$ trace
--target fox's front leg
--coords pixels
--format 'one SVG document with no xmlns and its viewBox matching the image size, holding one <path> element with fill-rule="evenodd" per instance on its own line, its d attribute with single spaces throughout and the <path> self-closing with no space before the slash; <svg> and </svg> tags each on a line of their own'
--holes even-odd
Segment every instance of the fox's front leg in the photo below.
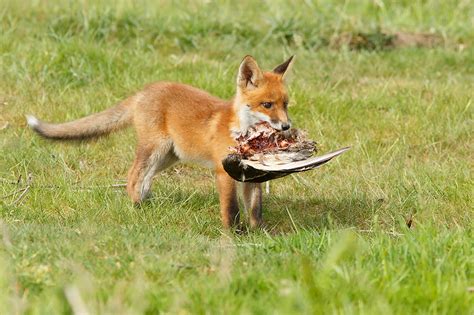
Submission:
<svg viewBox="0 0 474 315">
<path fill-rule="evenodd" d="M 237 194 L 236 183 L 223 169 L 218 169 L 216 172 L 217 189 L 218 189 L 220 204 L 221 219 L 224 227 L 229 228 L 235 226 L 239 224 L 239 214 Z"/>
<path fill-rule="evenodd" d="M 262 214 L 262 188 L 260 183 L 243 183 L 243 196 L 245 207 L 249 215 L 250 220 L 250 224 L 252 228 L 260 227 L 263 223 Z"/>
</svg>

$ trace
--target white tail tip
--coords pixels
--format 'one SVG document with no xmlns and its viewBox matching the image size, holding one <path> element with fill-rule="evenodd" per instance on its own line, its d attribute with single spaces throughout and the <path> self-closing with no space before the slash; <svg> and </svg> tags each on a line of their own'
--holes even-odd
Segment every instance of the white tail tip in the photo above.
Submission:
<svg viewBox="0 0 474 315">
<path fill-rule="evenodd" d="M 31 128 L 35 128 L 35 127 L 39 126 L 39 120 L 35 117 L 31 115 L 26 115 L 27 122 L 28 124 Z"/>
</svg>

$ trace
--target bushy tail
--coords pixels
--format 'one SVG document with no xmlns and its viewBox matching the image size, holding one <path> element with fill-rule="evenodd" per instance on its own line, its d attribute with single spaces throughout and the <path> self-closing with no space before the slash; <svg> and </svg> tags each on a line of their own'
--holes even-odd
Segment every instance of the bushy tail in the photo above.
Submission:
<svg viewBox="0 0 474 315">
<path fill-rule="evenodd" d="M 62 140 L 77 139 L 84 139 L 96 137 L 107 134 L 115 130 L 121 129 L 131 123 L 133 115 L 132 105 L 126 100 L 113 107 L 101 112 L 70 122 L 56 124 L 43 122 L 39 120 L 35 117 L 30 115 L 26 116 L 28 124 L 32 129 L 42 136 L 46 138 Z"/>
</svg>

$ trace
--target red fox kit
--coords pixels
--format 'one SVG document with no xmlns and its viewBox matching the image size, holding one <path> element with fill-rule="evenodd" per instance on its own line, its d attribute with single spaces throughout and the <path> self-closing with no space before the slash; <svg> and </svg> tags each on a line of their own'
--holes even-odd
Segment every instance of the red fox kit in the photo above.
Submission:
<svg viewBox="0 0 474 315">
<path fill-rule="evenodd" d="M 237 89 L 235 97 L 228 101 L 222 100 L 194 87 L 177 83 L 159 82 L 148 85 L 144 89 L 107 110 L 70 122 L 55 124 L 45 123 L 32 116 L 27 117 L 29 126 L 43 137 L 62 140 L 91 138 L 106 134 L 129 125 L 133 123 L 137 134 L 137 144 L 135 160 L 128 173 L 127 191 L 133 202 L 140 203 L 148 195 L 154 175 L 180 160 L 201 162 L 215 169 L 222 222 L 225 227 L 231 227 L 239 222 L 239 216 L 236 183 L 224 170 L 221 162 L 229 153 L 229 147 L 235 145 L 234 132 L 247 130 L 250 126 L 263 121 L 270 123 L 275 129 L 284 130 L 291 128 L 287 111 L 288 95 L 283 78 L 292 64 L 293 56 L 270 72 L 262 72 L 253 57 L 247 55 L 240 64 L 237 79 Z M 262 224 L 262 194 L 260 184 L 243 183 L 244 204 L 249 214 L 251 227 L 256 227 Z"/>
</svg>

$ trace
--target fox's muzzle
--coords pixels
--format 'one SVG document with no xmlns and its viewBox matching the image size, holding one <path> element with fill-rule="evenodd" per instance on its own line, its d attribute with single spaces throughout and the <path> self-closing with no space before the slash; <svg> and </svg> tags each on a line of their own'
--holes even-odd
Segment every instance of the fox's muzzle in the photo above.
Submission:
<svg viewBox="0 0 474 315">
<path fill-rule="evenodd" d="M 284 122 L 272 120 L 271 123 L 272 127 L 278 130 L 282 130 L 285 131 L 291 128 L 291 123 L 290 121 Z"/>
</svg>

